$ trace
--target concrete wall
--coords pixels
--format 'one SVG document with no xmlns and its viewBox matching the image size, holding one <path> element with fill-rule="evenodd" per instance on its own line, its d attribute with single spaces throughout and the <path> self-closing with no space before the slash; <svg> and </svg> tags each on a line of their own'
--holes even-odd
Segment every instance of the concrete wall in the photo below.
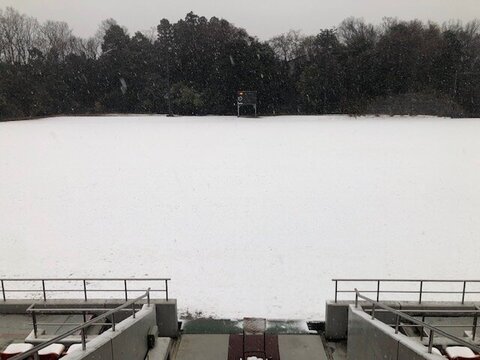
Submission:
<svg viewBox="0 0 480 360">
<path fill-rule="evenodd" d="M 401 334 L 395 334 L 394 329 L 379 320 L 372 320 L 370 315 L 366 314 L 361 308 L 356 308 L 350 304 L 348 316 L 348 331 L 347 356 L 349 360 L 381 359 L 384 360 L 444 360 L 443 356 L 429 354 L 427 348 L 421 344 Z"/>
<path fill-rule="evenodd" d="M 162 301 L 159 300 L 154 302 L 156 309 L 156 320 L 158 328 L 158 333 L 159 337 L 170 337 L 174 338 L 178 336 L 179 332 L 178 325 L 178 319 L 177 304 L 176 300 Z"/>
<path fill-rule="evenodd" d="M 134 320 L 131 316 L 117 325 L 115 332 L 110 329 L 87 343 L 86 351 L 78 351 L 61 358 L 67 360 L 143 360 L 148 351 L 147 342 L 147 335 L 150 328 L 156 324 L 156 307 L 152 305 L 148 308 L 145 304 L 141 311 L 136 313 L 136 317 Z"/>
<path fill-rule="evenodd" d="M 348 322 L 349 306 L 353 303 L 350 301 L 340 301 L 336 302 L 330 301 L 326 303 L 325 337 L 329 340 L 343 340 L 347 339 L 348 329 Z M 377 312 L 376 318 L 387 323 L 395 323 L 395 315 L 387 312 Z M 402 305 L 398 302 L 383 302 L 387 305 L 396 309 L 400 309 Z M 364 309 L 370 309 L 370 306 L 364 306 Z"/>
<path fill-rule="evenodd" d="M 343 340 L 347 339 L 348 329 L 348 322 L 349 306 L 354 303 L 351 301 L 339 301 L 336 303 L 332 301 L 328 301 L 326 304 L 325 317 L 325 335 L 328 340 Z M 463 306 L 457 302 L 423 302 L 421 305 L 416 302 L 401 302 L 385 301 L 383 303 L 395 309 L 402 310 L 423 310 L 427 309 L 434 310 L 446 309 L 455 310 L 474 310 L 476 303 L 467 303 Z M 381 320 L 387 323 L 395 323 L 395 317 L 393 314 L 384 312 L 378 312 L 376 317 Z M 366 309 L 370 309 L 372 306 L 362 306 Z"/>
<path fill-rule="evenodd" d="M 329 340 L 343 340 L 347 338 L 348 322 L 348 309 L 351 302 L 347 301 L 339 301 L 337 302 L 329 301 L 326 303 L 325 318 L 325 337 Z"/>
</svg>

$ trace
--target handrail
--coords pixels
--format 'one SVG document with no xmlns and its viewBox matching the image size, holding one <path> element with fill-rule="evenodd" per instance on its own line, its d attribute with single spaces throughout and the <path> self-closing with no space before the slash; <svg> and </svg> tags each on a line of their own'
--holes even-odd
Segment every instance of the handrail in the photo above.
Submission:
<svg viewBox="0 0 480 360">
<path fill-rule="evenodd" d="M 448 333 L 434 326 L 419 320 L 415 318 L 389 306 L 377 301 L 371 299 L 363 295 L 362 296 L 356 287 L 354 290 L 355 294 L 355 307 L 358 307 L 358 298 L 362 299 L 372 304 L 372 320 L 375 320 L 375 308 L 378 307 L 382 309 L 386 310 L 396 315 L 395 334 L 398 334 L 398 329 L 400 325 L 400 318 L 403 318 L 413 323 L 422 327 L 430 330 L 428 348 L 428 352 L 431 353 L 433 345 L 433 338 L 435 333 L 439 335 L 454 341 L 458 344 L 468 347 L 480 353 L 480 347 Z"/>
<path fill-rule="evenodd" d="M 171 278 L 137 278 L 133 277 L 131 278 L 0 278 L 0 280 L 9 281 L 43 281 L 41 280 L 50 281 L 79 281 L 83 280 L 90 281 L 115 281 L 119 280 L 136 281 L 150 281 L 171 280 Z"/>
<path fill-rule="evenodd" d="M 33 312 L 41 314 L 82 314 L 86 312 L 89 313 L 101 313 L 105 311 L 107 309 L 103 308 L 63 308 L 33 308 L 31 305 L 26 311 L 27 313 L 31 313 Z M 122 311 L 131 311 L 129 310 L 125 310 L 125 309 Z"/>
<path fill-rule="evenodd" d="M 88 293 L 97 292 L 112 292 L 123 293 L 126 302 L 128 299 L 128 294 L 134 292 L 143 292 L 145 289 L 131 289 L 127 286 L 129 282 L 144 282 L 148 281 L 155 282 L 162 282 L 164 286 L 159 289 L 152 288 L 150 292 L 161 292 L 165 293 L 165 299 L 169 301 L 168 282 L 172 280 L 169 278 L 0 278 L 0 288 L 2 295 L 3 301 L 7 301 L 7 293 L 43 293 L 43 300 L 46 301 L 48 293 L 55 293 L 62 292 L 66 293 L 70 292 L 83 293 L 84 300 L 88 301 Z M 82 286 L 81 288 L 73 289 L 47 289 L 46 283 L 52 283 L 53 282 L 80 282 Z M 27 289 L 7 288 L 5 285 L 10 282 L 39 282 L 41 285 L 41 289 Z M 111 289 L 95 289 L 87 288 L 87 285 L 92 285 L 88 282 L 120 282 L 123 288 Z"/>
<path fill-rule="evenodd" d="M 388 282 L 417 282 L 421 281 L 428 282 L 457 282 L 455 283 L 462 282 L 480 282 L 480 280 L 476 279 L 469 280 L 467 279 L 422 279 L 424 278 L 416 279 L 397 279 L 375 278 L 361 278 L 357 279 L 353 278 L 335 278 L 331 281 L 337 281 L 352 282 L 356 281 L 360 282 L 367 281 L 371 282 L 375 281 Z"/>
<path fill-rule="evenodd" d="M 376 284 L 376 290 L 362 290 L 363 293 L 375 293 L 377 302 L 380 300 L 380 294 L 388 293 L 393 294 L 418 294 L 418 302 L 420 305 L 424 294 L 456 294 L 461 295 L 461 305 L 465 304 L 465 298 L 467 294 L 480 294 L 480 291 L 467 291 L 467 284 L 472 283 L 480 283 L 480 280 L 476 279 L 466 280 L 468 279 L 386 279 L 378 278 L 374 279 L 370 278 L 363 278 L 358 279 L 348 278 L 343 279 L 339 278 L 335 278 L 331 280 L 335 283 L 335 302 L 338 302 L 338 294 L 343 293 L 354 293 L 353 290 L 338 290 L 338 284 L 342 282 L 359 282 L 372 283 Z M 424 283 L 462 284 L 462 290 L 454 291 L 450 290 L 446 291 L 432 290 L 424 290 Z M 419 287 L 418 290 L 381 290 L 381 283 L 417 283 Z"/>
<path fill-rule="evenodd" d="M 144 294 L 134 299 L 126 301 L 125 303 L 94 318 L 62 334 L 57 336 L 50 340 L 38 345 L 31 349 L 13 357 L 9 360 L 22 360 L 26 359 L 30 356 L 34 356 L 38 357 L 38 351 L 63 339 L 77 332 L 81 331 L 82 343 L 82 349 L 85 350 L 86 346 L 85 329 L 90 326 L 101 320 L 103 320 L 110 316 L 114 317 L 113 318 L 112 325 L 112 331 L 115 331 L 115 327 L 114 314 L 132 305 L 132 315 L 135 319 L 135 311 L 134 304 L 142 299 L 147 298 L 147 305 L 150 306 L 150 289 L 147 289 Z"/>
</svg>

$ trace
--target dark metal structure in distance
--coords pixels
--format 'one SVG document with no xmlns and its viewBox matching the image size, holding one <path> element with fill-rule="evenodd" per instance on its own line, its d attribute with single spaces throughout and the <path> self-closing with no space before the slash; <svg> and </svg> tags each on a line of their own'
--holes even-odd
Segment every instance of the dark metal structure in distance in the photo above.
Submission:
<svg viewBox="0 0 480 360">
<path fill-rule="evenodd" d="M 238 91 L 237 94 L 237 116 L 240 117 L 240 110 L 242 106 L 253 106 L 255 113 L 255 118 L 257 115 L 257 92 L 255 91 Z"/>
</svg>

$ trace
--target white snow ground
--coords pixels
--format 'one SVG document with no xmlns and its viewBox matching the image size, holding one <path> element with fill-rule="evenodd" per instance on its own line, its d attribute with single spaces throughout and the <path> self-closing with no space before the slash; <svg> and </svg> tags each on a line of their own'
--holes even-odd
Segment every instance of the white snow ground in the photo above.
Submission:
<svg viewBox="0 0 480 360">
<path fill-rule="evenodd" d="M 250 119 L 230 117 L 200 117 L 126 116 L 120 117 L 63 118 L 0 123 L 0 274 L 7 277 L 46 276 L 172 276 L 171 295 L 178 299 L 180 310 L 222 317 L 261 316 L 271 318 L 318 319 L 323 316 L 325 300 L 333 297 L 332 277 L 476 278 L 479 272 L 480 206 L 480 119 L 405 118 L 283 117 Z"/>
</svg>

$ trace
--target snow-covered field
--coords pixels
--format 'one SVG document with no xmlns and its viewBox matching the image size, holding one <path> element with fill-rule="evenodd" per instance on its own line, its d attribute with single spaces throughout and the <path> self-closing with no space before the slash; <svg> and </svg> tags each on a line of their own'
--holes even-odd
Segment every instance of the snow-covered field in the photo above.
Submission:
<svg viewBox="0 0 480 360">
<path fill-rule="evenodd" d="M 325 299 L 333 297 L 332 277 L 388 277 L 476 278 L 480 270 L 480 119 L 307 117 L 284 117 L 249 119 L 230 117 L 197 117 L 129 116 L 124 117 L 60 118 L 31 121 L 0 123 L 0 274 L 13 277 L 39 276 L 172 276 L 171 295 L 178 299 L 180 310 L 222 317 L 264 316 L 271 318 L 298 318 L 317 319 L 323 316 Z"/>
</svg>

